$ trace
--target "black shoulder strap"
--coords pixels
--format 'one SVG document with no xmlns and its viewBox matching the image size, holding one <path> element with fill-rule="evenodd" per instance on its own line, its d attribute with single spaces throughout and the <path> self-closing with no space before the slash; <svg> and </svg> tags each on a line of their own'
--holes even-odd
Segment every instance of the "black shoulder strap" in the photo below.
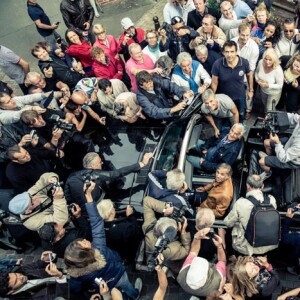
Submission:
<svg viewBox="0 0 300 300">
<path fill-rule="evenodd" d="M 248 196 L 246 199 L 250 201 L 254 206 L 257 206 L 261 204 L 256 198 L 252 196 Z"/>
<path fill-rule="evenodd" d="M 263 192 L 264 200 L 264 204 L 270 204 L 270 196 L 264 193 Z"/>
<path fill-rule="evenodd" d="M 50 198 L 47 199 L 47 200 L 42 203 L 37 207 L 38 213 L 39 213 L 45 210 L 51 206 L 52 206 L 53 202 L 54 201 Z M 20 221 L 23 223 L 26 222 L 29 218 L 37 214 L 32 214 L 30 215 L 26 218 Z"/>
</svg>

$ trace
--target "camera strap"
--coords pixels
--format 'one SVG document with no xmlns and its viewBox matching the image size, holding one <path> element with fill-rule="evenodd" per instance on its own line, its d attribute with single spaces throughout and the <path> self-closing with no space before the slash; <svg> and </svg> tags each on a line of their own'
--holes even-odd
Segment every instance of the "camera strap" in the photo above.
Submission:
<svg viewBox="0 0 300 300">
<path fill-rule="evenodd" d="M 21 223 L 22 223 L 26 222 L 29 218 L 37 214 L 35 212 L 39 213 L 47 209 L 52 206 L 53 202 L 54 201 L 50 198 L 49 198 L 47 199 L 42 203 L 35 208 L 34 209 L 32 213 L 26 218 L 22 220 L 21 219 Z"/>
</svg>

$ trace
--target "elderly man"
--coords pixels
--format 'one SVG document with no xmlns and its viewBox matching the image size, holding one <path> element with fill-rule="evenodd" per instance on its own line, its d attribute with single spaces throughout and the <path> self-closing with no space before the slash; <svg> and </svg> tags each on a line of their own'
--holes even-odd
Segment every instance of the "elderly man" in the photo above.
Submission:
<svg viewBox="0 0 300 300">
<path fill-rule="evenodd" d="M 220 13 L 215 9 L 208 6 L 207 5 L 207 1 L 205 0 L 193 0 L 195 7 L 196 8 L 188 13 L 187 25 L 195 30 L 202 26 L 202 21 L 205 15 L 209 14 L 210 15 L 214 16 L 217 22 L 219 21 L 220 17 Z"/>
<path fill-rule="evenodd" d="M 180 169 L 174 169 L 168 172 L 164 170 L 154 170 L 148 174 L 148 188 L 149 188 L 148 192 L 149 196 L 161 201 L 166 202 L 172 202 L 172 204 L 180 209 L 185 205 L 188 210 L 189 214 L 193 217 L 194 213 L 188 201 L 188 197 L 186 193 L 188 189 L 187 183 L 185 181 L 185 175 Z M 166 187 L 163 187 L 162 182 L 166 181 Z"/>
<path fill-rule="evenodd" d="M 282 34 L 279 40 L 276 44 L 275 49 L 279 57 L 284 56 L 292 56 L 295 52 L 297 48 L 299 39 L 298 34 L 298 29 L 296 29 L 295 20 L 292 18 L 288 18 L 283 21 L 282 29 Z M 285 60 L 286 64 L 287 60 Z"/>
<path fill-rule="evenodd" d="M 207 46 L 208 50 L 213 50 L 217 52 L 220 52 L 222 47 L 226 40 L 226 37 L 224 32 L 219 27 L 215 25 L 216 21 L 215 22 L 215 17 L 211 15 L 205 15 L 202 21 L 202 26 L 196 31 L 199 33 L 199 37 L 197 37 L 193 40 L 191 41 L 189 45 L 191 49 L 193 49 L 197 46 L 201 44 L 205 44 Z"/>
<path fill-rule="evenodd" d="M 263 187 L 263 181 L 260 175 L 252 175 L 247 178 L 247 189 L 246 198 L 242 197 L 238 199 L 229 213 L 224 220 L 225 226 L 232 228 L 232 245 L 235 250 L 244 255 L 248 255 L 257 254 L 255 255 L 263 254 L 278 247 L 277 245 L 257 247 L 253 248 L 248 242 L 245 237 L 245 229 L 247 225 L 252 209 L 254 205 L 247 198 L 251 196 L 260 202 L 264 202 Z M 270 203 L 276 208 L 276 201 L 274 197 L 270 195 L 267 195 L 270 199 Z"/>
<path fill-rule="evenodd" d="M 150 74 L 155 73 L 161 73 L 162 69 L 158 68 L 155 68 L 155 66 L 152 60 L 148 55 L 143 53 L 140 45 L 136 43 L 134 43 L 129 46 L 129 52 L 131 57 L 126 63 L 126 71 L 130 78 L 132 86 L 132 91 L 137 92 L 136 74 L 143 70 L 144 70 L 150 73 Z"/>
<path fill-rule="evenodd" d="M 225 163 L 222 163 L 217 167 L 216 172 L 216 176 L 213 182 L 201 187 L 197 188 L 196 191 L 201 193 L 197 196 L 197 201 L 200 202 L 200 208 L 211 208 L 216 218 L 220 218 L 224 216 L 233 198 L 233 185 L 231 177 L 232 175 L 232 170 L 231 166 Z M 199 203 L 195 203 L 196 205 Z"/>
<path fill-rule="evenodd" d="M 273 135 L 271 132 L 269 139 L 264 140 L 264 146 L 266 150 L 266 153 L 262 152 L 259 152 L 260 159 L 259 163 L 262 169 L 266 172 L 268 177 L 271 176 L 271 168 L 280 169 L 298 169 L 300 166 L 300 114 L 287 113 L 290 125 L 292 126 L 295 125 L 295 127 L 292 134 L 288 140 L 285 138 L 279 139 L 277 134 Z"/>
<path fill-rule="evenodd" d="M 239 116 L 237 108 L 233 101 L 227 95 L 223 94 L 215 94 L 211 89 L 207 89 L 202 95 L 203 103 L 201 109 L 202 113 L 204 113 L 206 118 L 213 128 L 214 130 L 215 137 L 218 138 L 222 132 L 226 134 L 230 130 L 231 124 L 239 123 Z"/>
<path fill-rule="evenodd" d="M 259 56 L 259 48 L 257 44 L 254 40 L 250 38 L 250 29 L 248 25 L 249 24 L 241 24 L 238 28 L 238 32 L 239 36 L 232 39 L 232 40 L 236 42 L 238 49 L 238 55 L 243 58 L 247 60 L 248 60 L 251 72 L 254 73 Z M 253 103 L 253 98 L 248 98 L 246 102 L 246 111 L 245 120 L 249 119 L 251 111 L 252 111 Z M 247 82 L 246 77 L 245 78 L 245 82 Z M 249 90 L 249 88 L 247 85 L 247 89 Z"/>
<path fill-rule="evenodd" d="M 85 197 L 83 189 L 85 178 L 98 177 L 94 181 L 96 182 L 96 186 L 92 193 L 94 199 L 98 200 L 101 196 L 103 192 L 102 188 L 106 187 L 108 182 L 110 183 L 132 172 L 136 172 L 143 168 L 147 165 L 149 161 L 152 156 L 152 153 L 146 153 L 140 162 L 132 165 L 124 167 L 120 169 L 112 171 L 107 171 L 102 169 L 103 162 L 98 153 L 90 152 L 84 156 L 83 161 L 83 165 L 84 169 L 79 171 L 73 172 L 68 178 L 65 185 L 65 192 L 68 203 L 76 203 L 80 206 L 82 215 L 87 217 L 87 213 L 85 207 Z"/>
<path fill-rule="evenodd" d="M 84 36 L 89 38 L 92 44 L 96 41 L 91 29 L 94 16 L 94 11 L 89 1 L 85 0 L 62 0 L 60 6 L 60 10 L 64 21 L 67 28 L 74 28 Z"/>
<path fill-rule="evenodd" d="M 208 49 L 206 45 L 200 44 L 202 45 L 198 45 L 195 49 L 195 55 L 193 58 L 194 60 L 198 60 L 202 65 L 209 75 L 212 76 L 211 71 L 212 71 L 212 67 L 215 61 L 223 56 L 220 55 L 220 54 L 214 51 L 208 51 Z"/>
<path fill-rule="evenodd" d="M 10 200 L 8 209 L 13 213 L 20 216 L 24 226 L 33 231 L 38 231 L 46 222 L 53 222 L 64 225 L 68 220 L 68 211 L 66 202 L 62 188 L 58 186 L 53 189 L 53 184 L 59 182 L 58 174 L 52 173 L 44 173 L 36 183 L 26 192 L 19 194 Z M 53 200 L 48 196 L 48 192 L 52 193 Z"/>
<path fill-rule="evenodd" d="M 248 22 L 252 22 L 254 20 L 254 16 L 250 15 L 248 16 L 244 19 L 240 19 L 238 20 L 234 11 L 233 12 L 232 4 L 228 1 L 223 1 L 220 5 L 222 15 L 219 21 L 219 25 L 221 29 L 225 32 L 227 39 L 231 39 L 237 37 L 238 35 L 238 27 L 242 24 L 248 24 Z"/>
<path fill-rule="evenodd" d="M 215 146 L 206 149 L 204 140 L 198 140 L 195 150 L 193 149 L 189 151 L 196 151 L 199 156 L 187 155 L 187 160 L 196 168 L 208 172 L 213 173 L 217 168 L 219 163 L 226 163 L 232 165 L 235 161 L 238 156 L 240 150 L 242 145 L 241 139 L 244 133 L 244 126 L 240 123 L 235 123 L 232 127 L 227 135 L 218 142 Z"/>
<path fill-rule="evenodd" d="M 253 14 L 253 12 L 246 2 L 245 2 L 241 0 L 230 0 L 231 3 L 233 7 L 233 9 L 236 15 L 238 20 L 240 19 L 244 19 L 248 16 Z"/>
<path fill-rule="evenodd" d="M 192 39 L 196 38 L 200 34 L 189 26 L 185 26 L 184 20 L 180 17 L 176 16 L 171 19 L 172 32 L 168 32 L 164 29 L 159 29 L 159 33 L 161 37 L 159 44 L 160 51 L 167 51 L 168 49 L 168 54 L 173 61 L 176 62 L 176 59 L 179 53 L 184 52 L 191 52 L 189 45 Z"/>
<path fill-rule="evenodd" d="M 176 95 L 180 99 L 188 99 L 192 95 L 192 91 L 187 91 L 183 88 L 172 82 L 166 79 L 161 78 L 157 76 L 153 76 L 146 71 L 142 71 L 137 74 L 137 78 L 136 78 L 138 87 L 137 96 L 137 100 L 143 109 L 144 113 L 149 117 L 155 119 L 169 119 L 173 117 L 178 112 L 184 109 L 186 105 L 186 101 L 181 101 L 173 106 L 173 99 L 169 100 L 170 94 Z M 172 101 L 172 104 L 169 103 Z"/>
<path fill-rule="evenodd" d="M 245 74 L 247 78 L 247 83 L 249 88 L 247 94 L 247 99 L 252 99 L 254 90 L 253 87 L 253 74 L 250 68 L 249 63 L 247 60 L 237 55 L 237 46 L 236 42 L 232 41 L 226 41 L 223 47 L 223 52 L 224 58 L 220 58 L 214 63 L 212 71 L 212 80 L 211 89 L 215 92 L 222 93 L 228 95 L 235 103 L 239 110 L 239 114 L 240 122 L 243 123 L 245 114 L 246 102 L 246 92 L 244 80 Z"/>
</svg>

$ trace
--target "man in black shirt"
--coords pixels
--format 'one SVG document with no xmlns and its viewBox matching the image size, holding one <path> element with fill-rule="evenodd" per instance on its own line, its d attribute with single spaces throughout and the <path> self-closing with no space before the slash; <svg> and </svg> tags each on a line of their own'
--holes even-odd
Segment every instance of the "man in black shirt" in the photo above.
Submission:
<svg viewBox="0 0 300 300">
<path fill-rule="evenodd" d="M 204 16 L 208 14 L 213 16 L 216 20 L 216 26 L 221 16 L 219 12 L 216 9 L 209 7 L 206 6 L 206 0 L 194 0 L 195 9 L 188 13 L 187 25 L 195 30 L 202 26 L 202 21 L 204 17 Z"/>
</svg>

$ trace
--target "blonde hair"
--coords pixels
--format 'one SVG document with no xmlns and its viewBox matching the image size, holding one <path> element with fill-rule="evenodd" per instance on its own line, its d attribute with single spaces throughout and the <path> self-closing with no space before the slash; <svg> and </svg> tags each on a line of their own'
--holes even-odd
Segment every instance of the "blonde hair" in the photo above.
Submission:
<svg viewBox="0 0 300 300">
<path fill-rule="evenodd" d="M 292 70 L 292 66 L 295 61 L 296 61 L 300 62 L 300 53 L 298 52 L 296 52 L 289 60 L 287 63 L 286 68 L 286 69 L 291 68 Z"/>
<path fill-rule="evenodd" d="M 262 59 L 264 60 L 266 56 L 268 56 L 272 59 L 273 63 L 273 69 L 275 69 L 280 65 L 280 61 L 278 56 L 276 52 L 273 48 L 268 48 L 264 53 Z"/>
<path fill-rule="evenodd" d="M 105 27 L 101 24 L 97 24 L 99 23 L 95 24 L 94 23 L 93 29 L 93 33 L 96 34 L 97 34 L 102 31 L 105 31 Z"/>
<path fill-rule="evenodd" d="M 253 257 L 249 256 L 239 256 L 238 258 L 234 257 L 232 258 L 232 262 L 229 266 L 229 277 L 231 277 L 231 281 L 233 286 L 234 294 L 237 295 L 241 296 L 243 298 L 248 297 L 252 297 L 253 295 L 258 293 L 257 285 L 255 279 L 255 277 L 251 278 L 249 276 L 246 270 L 246 265 L 248 262 L 252 262 L 254 261 Z"/>
<path fill-rule="evenodd" d="M 100 215 L 103 219 L 103 220 L 107 220 L 113 212 L 114 208 L 113 202 L 109 199 L 102 199 L 97 206 L 98 211 Z"/>
<path fill-rule="evenodd" d="M 262 1 L 256 9 L 255 8 L 254 15 L 256 19 L 257 17 L 257 12 L 265 11 L 266 12 L 267 20 L 270 18 L 270 14 L 266 7 L 265 3 L 263 2 Z"/>
</svg>

